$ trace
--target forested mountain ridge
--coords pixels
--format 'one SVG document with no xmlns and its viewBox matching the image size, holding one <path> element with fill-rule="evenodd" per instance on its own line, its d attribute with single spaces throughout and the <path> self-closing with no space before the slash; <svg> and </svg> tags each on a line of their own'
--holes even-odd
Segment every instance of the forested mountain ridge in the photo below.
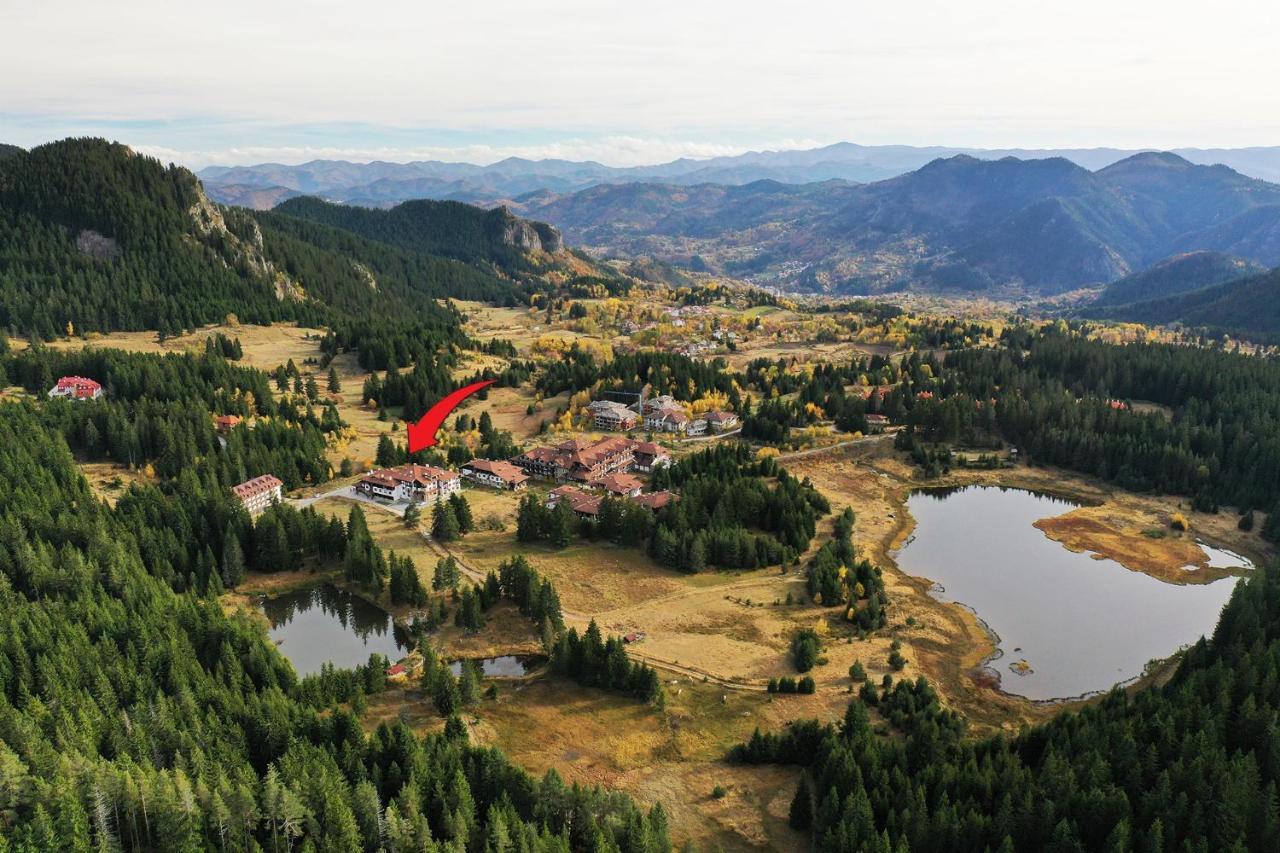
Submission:
<svg viewBox="0 0 1280 853">
<path fill-rule="evenodd" d="M 408 309 L 448 322 L 448 316 L 433 301 L 440 296 L 497 297 L 510 290 L 491 276 L 457 261 L 424 255 L 413 257 L 367 241 L 361 246 L 343 246 L 354 254 L 336 257 L 332 247 L 303 245 L 247 211 L 222 208 L 206 199 L 194 174 L 142 156 L 120 145 L 99 140 L 64 140 L 0 160 L 0 324 L 48 338 L 72 329 L 78 332 L 156 329 L 165 334 L 223 320 L 229 313 L 250 324 L 289 319 L 321 324 L 359 308 L 367 314 L 398 316 Z M 352 273 L 356 262 L 389 279 L 373 292 L 366 278 Z M 415 266 L 411 275 L 395 273 L 408 262 Z"/>
<path fill-rule="evenodd" d="M 1261 343 L 1274 343 L 1280 340 L 1280 267 L 1267 272 L 1235 279 L 1211 286 L 1169 296 L 1114 306 L 1087 307 L 1084 311 L 1088 316 L 1149 324 L 1165 324 L 1178 323 L 1214 334 L 1226 334 Z"/>
<path fill-rule="evenodd" d="M 1247 260 L 1212 251 L 1197 251 L 1170 257 L 1142 271 L 1114 281 L 1087 307 L 1087 313 L 1106 306 L 1116 306 L 1171 296 L 1201 289 L 1265 271 L 1262 266 Z"/>
<path fill-rule="evenodd" d="M 555 229 L 500 213 L 456 204 L 412 224 L 437 223 L 408 240 L 368 227 L 369 237 L 297 217 L 222 207 L 209 201 L 194 175 L 101 139 L 68 139 L 0 159 L 0 325 L 48 339 L 72 331 L 156 330 L 167 335 L 234 316 L 253 324 L 289 320 L 337 328 L 358 321 L 403 324 L 410 321 L 457 328 L 456 318 L 436 301 L 444 297 L 515 302 L 527 299 L 526 286 L 547 287 L 527 257 L 547 249 L 564 255 Z"/>
<path fill-rule="evenodd" d="M 520 200 L 519 212 L 560 225 L 569 240 L 602 253 L 645 254 L 686 266 L 708 268 L 791 289 L 858 292 L 904 288 L 1051 293 L 1112 281 L 1176 253 L 1208 248 L 1226 251 L 1265 265 L 1280 263 L 1280 222 L 1269 212 L 1280 211 L 1280 186 L 1242 176 L 1222 166 L 1196 166 L 1171 154 L 1139 154 L 1094 173 L 1064 159 L 988 161 L 962 155 L 937 161 L 900 177 L 865 185 L 830 184 L 796 187 L 765 182 L 735 188 L 646 184 L 606 185 L 571 194 L 540 193 Z"/>
<path fill-rule="evenodd" d="M 556 254 L 564 249 L 559 231 L 545 223 L 518 218 L 504 208 L 486 210 L 458 202 L 421 200 L 406 202 L 387 210 L 333 204 L 314 197 L 299 197 L 284 201 L 274 209 L 275 213 L 325 224 L 407 251 L 443 256 L 473 264 L 492 264 L 500 269 L 519 273 L 535 266 L 530 253 Z"/>
</svg>

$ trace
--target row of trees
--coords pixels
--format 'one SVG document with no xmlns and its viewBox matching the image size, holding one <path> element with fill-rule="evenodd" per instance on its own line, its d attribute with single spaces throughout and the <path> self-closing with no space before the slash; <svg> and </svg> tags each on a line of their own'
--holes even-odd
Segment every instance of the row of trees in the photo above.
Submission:
<svg viewBox="0 0 1280 853">
<path fill-rule="evenodd" d="M 1212 511 L 1220 505 L 1267 511 L 1280 507 L 1280 365 L 1273 359 L 1178 346 L 1155 344 L 1111 345 L 1085 339 L 1069 330 L 1051 327 L 1038 331 L 1018 328 L 1005 331 L 1002 347 L 953 352 L 937 373 L 937 394 L 912 406 L 909 418 L 918 439 L 931 442 L 982 442 L 985 436 L 1001 436 L 1019 446 L 1029 459 L 1080 471 L 1137 491 L 1151 490 L 1191 496 L 1197 508 Z M 1147 401 L 1167 408 L 1167 412 L 1133 410 L 1126 401 Z M 1263 529 L 1272 539 L 1280 537 L 1280 520 Z"/>
<path fill-rule="evenodd" d="M 772 459 L 755 460 L 749 447 L 738 443 L 721 445 L 688 456 L 653 474 L 652 487 L 678 489 L 680 498 L 659 510 L 647 550 L 658 562 L 685 571 L 699 571 L 707 567 L 750 568 L 788 563 L 807 548 L 815 532 L 817 519 L 831 510 L 828 502 L 814 487 L 791 476 Z M 770 477 L 777 481 L 771 486 L 767 481 Z"/>
<path fill-rule="evenodd" d="M 885 626 L 888 601 L 880 569 L 866 559 L 858 559 L 852 544 L 852 535 L 855 519 L 852 509 L 847 507 L 835 520 L 833 537 L 821 547 L 810 561 L 807 570 L 807 588 L 811 599 L 828 607 L 844 605 L 846 618 L 855 623 L 860 630 L 869 632 Z"/>
<path fill-rule="evenodd" d="M 581 637 L 574 627 L 558 636 L 551 653 L 551 663 L 553 670 L 570 678 L 583 685 L 621 692 L 646 702 L 661 704 L 663 697 L 661 682 L 655 670 L 647 665 L 633 661 L 628 657 L 622 638 L 615 636 L 606 639 L 593 619 Z"/>
</svg>

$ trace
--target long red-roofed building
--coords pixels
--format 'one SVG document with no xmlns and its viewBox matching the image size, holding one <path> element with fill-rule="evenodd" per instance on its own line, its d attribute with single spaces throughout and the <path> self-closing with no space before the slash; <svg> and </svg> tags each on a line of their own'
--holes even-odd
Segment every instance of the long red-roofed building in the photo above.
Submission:
<svg viewBox="0 0 1280 853">
<path fill-rule="evenodd" d="M 393 468 L 376 470 L 362 477 L 355 487 L 357 491 L 373 497 L 394 501 L 406 501 L 415 500 L 427 503 L 434 503 L 447 498 L 461 489 L 461 478 L 457 473 L 432 466 L 410 464 Z"/>
<path fill-rule="evenodd" d="M 256 477 L 232 487 L 232 492 L 252 515 L 263 511 L 282 499 L 282 481 L 273 475 L 268 474 Z"/>
<path fill-rule="evenodd" d="M 614 472 L 625 471 L 633 466 L 635 459 L 633 451 L 636 443 L 624 437 L 611 437 L 594 442 L 578 439 L 569 440 L 552 447 L 536 447 L 512 459 L 512 463 L 522 468 L 528 475 L 559 481 L 570 480 L 586 484 L 602 478 Z"/>
<path fill-rule="evenodd" d="M 102 386 L 95 380 L 79 376 L 65 376 L 60 378 L 52 389 L 48 393 L 49 398 L 67 398 L 75 400 L 96 400 L 103 396 Z"/>
</svg>

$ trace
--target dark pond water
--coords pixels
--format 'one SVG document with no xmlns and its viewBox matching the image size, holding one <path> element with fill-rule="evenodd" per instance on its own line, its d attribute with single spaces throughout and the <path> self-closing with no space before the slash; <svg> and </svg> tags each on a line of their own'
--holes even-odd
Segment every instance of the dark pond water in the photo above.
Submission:
<svg viewBox="0 0 1280 853">
<path fill-rule="evenodd" d="M 323 585 L 294 591 L 262 601 L 261 608 L 271 624 L 269 634 L 301 677 L 318 672 L 326 662 L 342 669 L 366 663 L 371 653 L 383 654 L 391 661 L 399 659 L 408 648 L 408 632 L 396 626 L 389 614 L 365 600 L 331 585 Z"/>
<path fill-rule="evenodd" d="M 520 677 L 544 663 L 546 659 L 538 656 L 525 656 L 508 655 L 477 660 L 481 668 L 481 675 L 488 677 Z M 462 661 L 454 661 L 449 665 L 450 671 L 456 676 L 461 674 Z"/>
<path fill-rule="evenodd" d="M 1039 700 L 1076 697 L 1105 690 L 1140 676 L 1149 660 L 1162 658 L 1212 632 L 1237 579 L 1231 576 L 1209 584 L 1170 584 L 1110 561 L 1070 551 L 1032 526 L 1035 521 L 1071 510 L 1071 503 L 1023 490 L 972 487 L 957 490 L 917 492 L 908 499 L 908 508 L 917 523 L 913 536 L 902 548 L 896 558 L 904 572 L 936 581 L 935 597 L 969 606 L 998 638 L 997 658 L 990 662 L 1007 692 Z M 1238 557 L 1234 565 L 1250 568 L 1248 561 Z M 1215 562 L 1229 552 L 1214 551 Z"/>
</svg>

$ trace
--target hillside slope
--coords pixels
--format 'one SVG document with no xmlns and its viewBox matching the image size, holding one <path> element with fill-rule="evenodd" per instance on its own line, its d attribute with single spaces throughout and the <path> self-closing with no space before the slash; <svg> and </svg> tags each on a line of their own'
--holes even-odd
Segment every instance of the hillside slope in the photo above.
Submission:
<svg viewBox="0 0 1280 853">
<path fill-rule="evenodd" d="M 1268 272 L 1173 296 L 1109 308 L 1104 307 L 1088 311 L 1089 315 L 1101 318 L 1152 324 L 1166 324 L 1177 323 L 1206 330 L 1210 334 L 1227 334 L 1257 342 L 1272 343 L 1280 342 L 1280 268 Z"/>
<path fill-rule="evenodd" d="M 443 327 L 456 321 L 434 301 L 440 297 L 506 298 L 512 287 L 465 263 L 420 252 L 407 252 L 351 235 L 339 238 L 317 229 L 293 229 L 243 210 L 222 208 L 209 201 L 192 173 L 134 153 L 124 146 L 95 139 L 69 139 L 0 159 L 0 324 L 48 338 L 71 331 L 156 330 L 166 334 L 234 316 L 255 324 L 287 319 L 328 324 L 356 314 L 398 322 L 407 315 Z"/>
<path fill-rule="evenodd" d="M 1196 251 L 1167 258 L 1149 268 L 1119 279 L 1109 284 L 1089 308 L 1121 305 L 1162 298 L 1201 289 L 1265 271 L 1263 266 L 1250 261 L 1213 251 Z"/>
<path fill-rule="evenodd" d="M 534 254 L 554 255 L 564 249 L 560 233 L 548 224 L 518 218 L 503 208 L 486 210 L 458 202 L 425 200 L 406 202 L 388 210 L 381 210 L 329 203 L 313 197 L 301 197 L 287 200 L 275 208 L 275 213 L 327 225 L 407 251 L 443 256 L 474 264 L 489 264 L 510 272 L 530 269 L 534 264 Z"/>
</svg>

